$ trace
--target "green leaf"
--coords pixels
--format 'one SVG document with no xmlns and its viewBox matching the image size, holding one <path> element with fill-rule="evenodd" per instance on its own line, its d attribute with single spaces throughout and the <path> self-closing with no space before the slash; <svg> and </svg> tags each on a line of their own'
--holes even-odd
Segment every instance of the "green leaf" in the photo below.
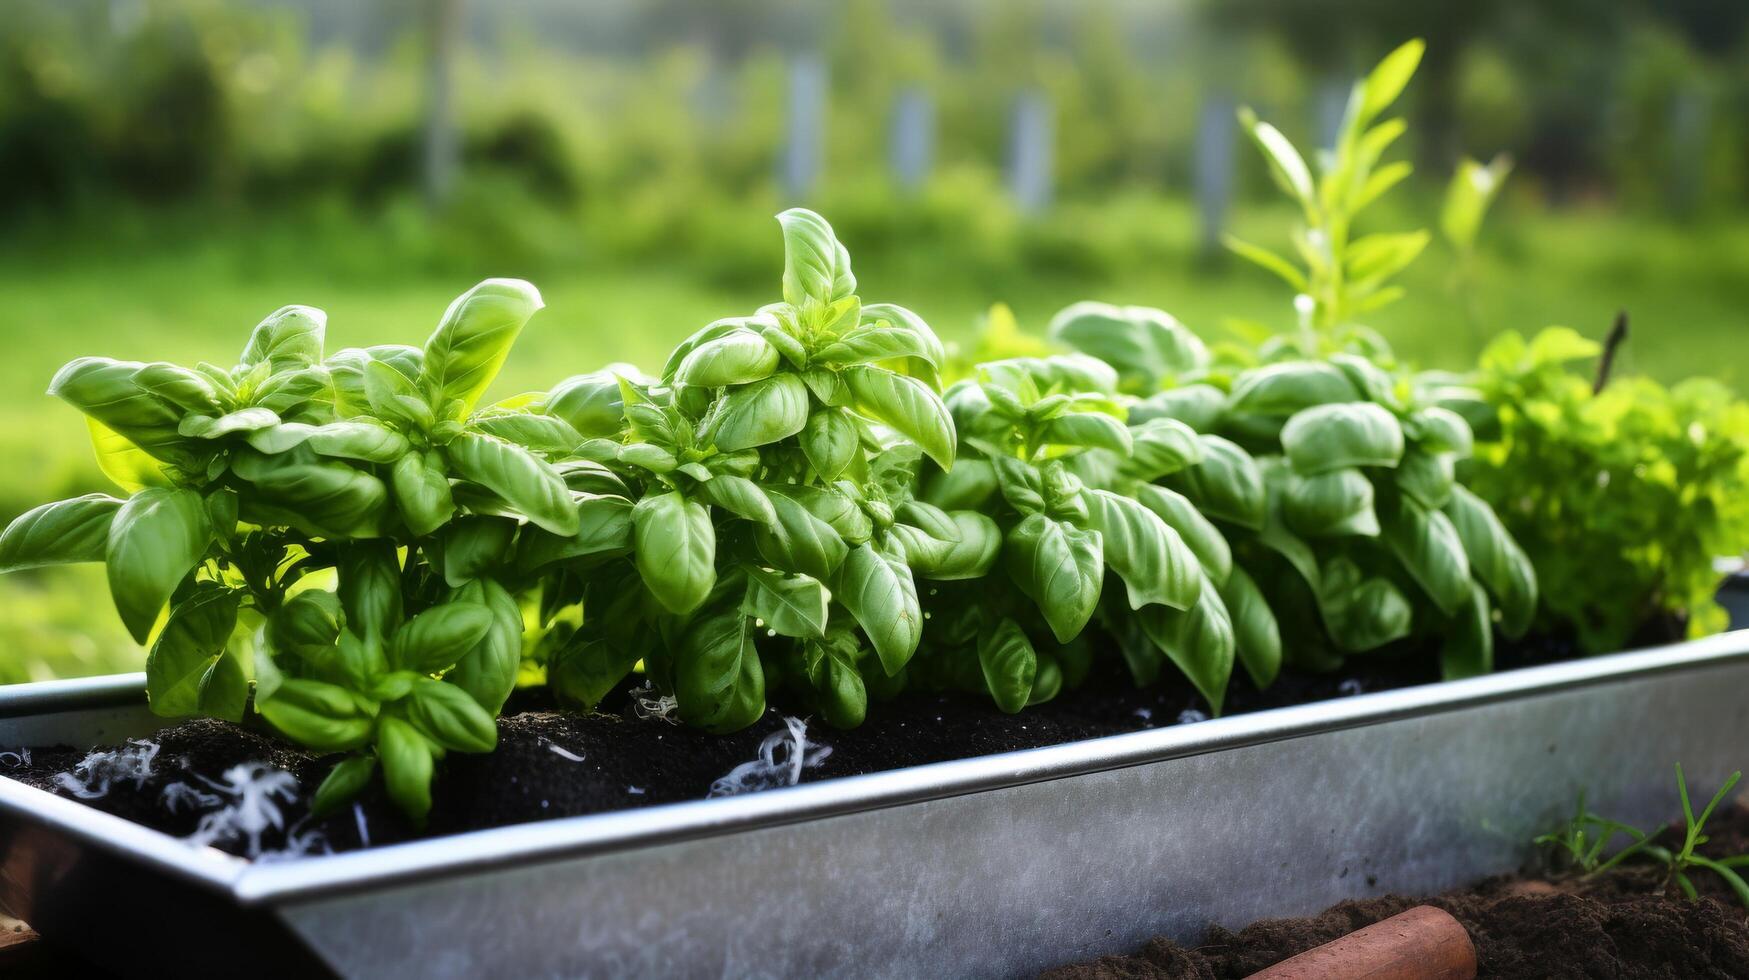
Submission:
<svg viewBox="0 0 1749 980">
<path fill-rule="evenodd" d="M 551 465 L 520 446 L 487 436 L 463 432 L 445 447 L 445 455 L 458 476 L 491 490 L 533 523 L 555 534 L 570 535 L 578 532 L 576 506 L 571 493 L 563 478 Z"/>
<path fill-rule="evenodd" d="M 785 265 L 783 275 L 783 297 L 786 302 L 800 310 L 810 301 L 821 308 L 850 297 L 856 292 L 856 280 L 851 271 L 848 253 L 837 240 L 829 224 L 817 213 L 796 207 L 778 215 L 785 247 Z"/>
<path fill-rule="evenodd" d="M 618 378 L 608 370 L 597 373 L 575 376 L 555 386 L 545 400 L 544 409 L 546 413 L 565 422 L 584 438 L 618 439 L 626 425 L 623 399 Z"/>
<path fill-rule="evenodd" d="M 117 486 L 131 494 L 147 487 L 169 487 L 170 481 L 159 461 L 142 450 L 130 440 L 93 418 L 86 419 L 97 464 L 102 472 Z"/>
<path fill-rule="evenodd" d="M 1307 408 L 1324 404 L 1358 401 L 1363 395 L 1338 366 L 1321 361 L 1289 361 L 1265 365 L 1241 373 L 1232 387 L 1227 410 L 1232 413 L 1288 416 Z"/>
<path fill-rule="evenodd" d="M 1436 406 L 1419 409 L 1402 422 L 1406 437 L 1423 451 L 1433 453 L 1450 453 L 1462 459 L 1472 455 L 1474 438 L 1471 427 L 1465 419 L 1450 409 Z"/>
<path fill-rule="evenodd" d="M 229 392 L 222 394 L 212 379 L 196 371 L 163 362 L 155 362 L 142 365 L 134 375 L 134 384 L 144 391 L 188 413 L 215 417 L 225 414 L 225 406 L 229 401 Z"/>
<path fill-rule="evenodd" d="M 1346 275 L 1354 281 L 1353 287 L 1364 293 L 1366 283 L 1380 283 L 1404 269 L 1418 257 L 1430 240 L 1429 234 L 1423 229 L 1412 232 L 1372 234 L 1360 237 L 1349 244 L 1345 257 Z"/>
<path fill-rule="evenodd" d="M 50 383 L 49 394 L 62 399 L 100 424 L 105 432 L 112 432 L 154 459 L 184 467 L 192 463 L 192 452 L 178 430 L 181 413 L 165 401 L 150 394 L 136 384 L 135 379 L 145 364 L 87 357 L 74 360 L 62 368 Z M 99 442 L 100 455 L 107 448 Z M 95 441 L 100 430 L 93 426 Z"/>
<path fill-rule="evenodd" d="M 679 383 L 706 388 L 716 388 L 746 384 L 766 378 L 775 372 L 780 362 L 779 352 L 763 337 L 754 331 L 742 329 L 728 332 L 703 343 L 689 352 L 679 364 L 674 378 Z"/>
<path fill-rule="evenodd" d="M 1451 625 L 1445 632 L 1440 655 L 1443 680 L 1452 680 L 1483 675 L 1493 669 L 1493 627 L 1488 597 L 1480 585 L 1471 582 L 1469 601 L 1458 610 Z"/>
<path fill-rule="evenodd" d="M 452 489 L 442 466 L 442 460 L 435 454 L 409 452 L 397 461 L 392 471 L 391 478 L 396 503 L 403 519 L 414 536 L 421 537 L 431 534 L 451 520 L 456 510 Z"/>
<path fill-rule="evenodd" d="M 243 520 L 267 526 L 289 526 L 315 537 L 339 539 L 380 536 L 388 502 L 388 489 L 372 474 L 341 461 L 320 459 L 301 449 L 272 456 L 241 448 L 232 457 L 232 472 L 254 486 L 242 496 Z"/>
<path fill-rule="evenodd" d="M 1312 475 L 1346 467 L 1366 466 L 1395 467 L 1404 452 L 1404 434 L 1398 419 L 1385 408 L 1371 403 L 1348 403 L 1315 406 L 1298 412 L 1289 419 L 1281 434 L 1282 446 L 1296 472 Z"/>
<path fill-rule="evenodd" d="M 110 526 L 106 549 L 106 561 L 111 593 L 124 624 L 138 642 L 145 642 L 158 617 L 178 585 L 203 558 L 214 534 L 201 496 L 189 490 L 149 488 L 134 495 L 119 507 Z"/>
<path fill-rule="evenodd" d="M 1262 478 L 1255 459 L 1234 443 L 1219 436 L 1202 435 L 1198 438 L 1204 455 L 1201 463 L 1165 477 L 1166 484 L 1185 495 L 1204 513 L 1211 517 L 1253 529 L 1261 528 L 1264 519 L 1265 497 Z"/>
<path fill-rule="evenodd" d="M 820 639 L 825 637 L 831 595 L 819 581 L 804 575 L 779 575 L 754 567 L 748 567 L 748 590 L 742 611 L 762 622 L 764 626 L 783 636 Z"/>
<path fill-rule="evenodd" d="M 533 529 L 525 529 L 519 540 L 519 564 L 526 569 L 538 569 L 553 562 L 592 556 L 606 556 L 631 553 L 633 547 L 632 502 L 624 497 L 596 495 L 581 497 L 577 504 L 579 531 L 575 536 L 562 537 Z"/>
<path fill-rule="evenodd" d="M 955 455 L 956 434 L 952 418 L 936 393 L 921 381 L 878 368 L 858 365 L 848 368 L 842 373 L 856 401 L 858 411 L 890 427 L 915 443 L 944 470 L 952 468 Z"/>
<path fill-rule="evenodd" d="M 1291 471 L 1287 476 L 1282 499 L 1282 514 L 1289 528 L 1305 537 L 1378 536 L 1380 529 L 1374 506 L 1374 487 L 1360 469 L 1344 468 L 1307 476 Z"/>
<path fill-rule="evenodd" d="M 1404 498 L 1395 507 L 1381 514 L 1383 540 L 1408 572 L 1446 616 L 1455 616 L 1470 599 L 1470 569 L 1464 546 L 1450 519 L 1441 511 L 1430 511 L 1411 499 Z"/>
<path fill-rule="evenodd" d="M 765 712 L 765 682 L 761 661 L 754 644 L 750 619 L 731 609 L 694 619 L 677 646 L 673 668 L 678 712 L 683 721 L 709 732 L 723 734 L 747 727 Z"/>
<path fill-rule="evenodd" d="M 292 305 L 284 307 L 270 315 L 255 327 L 239 361 L 240 366 L 246 368 L 266 362 L 272 372 L 277 373 L 320 364 L 323 358 L 326 313 L 313 307 Z"/>
<path fill-rule="evenodd" d="M 1145 607 L 1135 613 L 1150 641 L 1177 666 L 1204 697 L 1216 714 L 1220 713 L 1235 659 L 1236 641 L 1233 623 L 1216 587 L 1206 577 L 1201 580 L 1198 601 L 1186 611 L 1158 605 Z"/>
<path fill-rule="evenodd" d="M 1436 510 L 1443 507 L 1450 498 L 1454 484 L 1454 456 L 1449 453 L 1432 453 L 1409 447 L 1404 454 L 1394 475 L 1394 482 L 1401 492 L 1427 508 Z"/>
<path fill-rule="evenodd" d="M 455 601 L 479 603 L 490 611 L 492 619 L 491 627 L 474 647 L 459 658 L 443 679 L 469 694 L 481 707 L 494 716 L 499 713 L 515 687 L 522 660 L 524 623 L 521 607 L 513 595 L 493 579 L 476 579 L 461 587 L 451 599 Z"/>
<path fill-rule="evenodd" d="M 940 343 L 931 332 L 926 334 L 906 327 L 897 327 L 880 324 L 864 324 L 815 352 L 811 359 L 811 363 L 836 365 L 869 364 L 915 358 L 933 367 L 939 367 L 942 353 Z"/>
<path fill-rule="evenodd" d="M 963 458 L 958 460 L 951 471 L 934 470 L 925 478 L 920 498 L 938 507 L 948 511 L 982 508 L 999 487 L 994 464 L 990 460 L 975 458 Z"/>
<path fill-rule="evenodd" d="M 1142 307 L 1121 307 L 1090 301 L 1072 304 L 1054 316 L 1046 332 L 1051 339 L 1097 359 L 1115 370 L 1122 389 L 1136 393 L 1151 393 L 1166 380 L 1207 367 L 1210 358 L 1207 348 L 1197 336 L 1164 311 Z M 1070 391 L 1110 391 L 1111 387 L 1077 386 Z M 1046 362 L 1061 364 L 1056 358 Z"/>
<path fill-rule="evenodd" d="M 1387 55 L 1362 83 L 1359 123 L 1363 126 L 1381 113 L 1397 99 L 1418 67 L 1425 48 L 1425 42 L 1420 39 L 1411 39 Z"/>
<path fill-rule="evenodd" d="M 1272 251 L 1229 234 L 1223 234 L 1221 240 L 1223 245 L 1237 255 L 1278 276 L 1297 292 L 1304 293 L 1309 291 L 1309 285 L 1303 273 L 1286 259 Z"/>
<path fill-rule="evenodd" d="M 801 434 L 801 446 L 810 464 L 821 479 L 828 482 L 836 480 L 852 463 L 860 446 L 860 438 L 856 423 L 844 412 L 838 408 L 824 407 L 811 413 Z"/>
<path fill-rule="evenodd" d="M 635 505 L 632 514 L 636 566 L 645 584 L 664 607 L 676 615 L 685 615 L 697 609 L 709 595 L 716 582 L 716 536 L 708 508 L 672 492 L 643 498 Z"/>
<path fill-rule="evenodd" d="M 430 431 L 436 420 L 430 398 L 420 392 L 415 382 L 391 365 L 380 361 L 368 360 L 362 364 L 362 387 L 371 414 L 402 427 L 420 431 Z"/>
<path fill-rule="evenodd" d="M 902 330 L 917 336 L 917 353 L 911 355 L 934 367 L 940 367 L 947 362 L 946 351 L 936 334 L 921 317 L 909 309 L 890 303 L 865 304 L 861 311 L 861 328 L 880 328 L 886 330 Z"/>
<path fill-rule="evenodd" d="M 1197 431 L 1206 431 L 1216 428 L 1221 422 L 1227 399 L 1226 393 L 1211 385 L 1198 383 L 1157 392 L 1131 406 L 1129 420 L 1133 428 L 1153 419 L 1165 418 L 1177 420 Z"/>
<path fill-rule="evenodd" d="M 818 710 L 827 724 L 840 729 L 851 729 L 861 725 L 866 715 L 868 698 L 866 683 L 854 659 L 854 648 L 847 652 L 841 644 L 809 642 L 802 645 L 802 656 L 807 680 L 814 691 Z"/>
<path fill-rule="evenodd" d="M 1537 608 L 1538 584 L 1532 563 L 1488 504 L 1461 485 L 1453 485 L 1451 498 L 1444 509 L 1461 541 L 1472 571 L 1493 596 L 1501 612 L 1501 629 L 1510 637 L 1521 637 L 1529 629 Z"/>
<path fill-rule="evenodd" d="M 224 655 L 237 621 L 239 594 L 233 590 L 206 587 L 174 607 L 167 622 L 148 655 L 146 665 L 148 699 L 154 713 L 166 717 L 182 717 L 203 713 L 203 695 L 214 677 L 215 666 Z M 240 721 L 242 713 L 239 703 L 232 721 Z"/>
<path fill-rule="evenodd" d="M 1311 173 L 1304 160 L 1291 143 L 1272 125 L 1260 121 L 1249 108 L 1241 108 L 1239 116 L 1242 127 L 1249 133 L 1265 157 L 1272 177 L 1279 187 L 1295 199 L 1310 214 L 1315 208 L 1316 196 Z"/>
<path fill-rule="evenodd" d="M 497 744 L 497 728 L 493 715 L 485 709 L 466 691 L 454 684 L 422 677 L 414 680 L 408 703 L 408 719 L 431 743 L 453 751 L 480 753 L 491 751 Z"/>
<path fill-rule="evenodd" d="M 292 422 L 257 429 L 249 434 L 248 442 L 254 449 L 267 454 L 283 453 L 304 444 L 318 455 L 379 463 L 394 462 L 409 450 L 410 445 L 405 437 L 379 424 L 360 420 L 347 420 L 318 426 Z"/>
<path fill-rule="evenodd" d="M 512 549 L 517 529 L 517 522 L 504 518 L 485 516 L 467 516 L 455 520 L 447 529 L 443 537 L 442 564 L 445 580 L 453 588 L 488 574 L 503 564 Z"/>
<path fill-rule="evenodd" d="M 1069 642 L 1082 632 L 1098 603 L 1103 580 L 1104 553 L 1101 536 L 1095 531 L 1084 531 L 1041 514 L 1029 515 L 1007 533 L 1003 555 L 1011 579 L 1039 608 L 1059 642 Z"/>
<path fill-rule="evenodd" d="M 350 542 L 341 547 L 338 564 L 338 595 L 345 613 L 347 627 L 361 638 L 385 638 L 401 626 L 404 612 L 401 581 L 402 569 L 395 545 L 385 541 Z"/>
<path fill-rule="evenodd" d="M 1504 182 L 1512 167 L 1511 159 L 1502 153 L 1485 166 L 1467 156 L 1460 160 L 1444 198 L 1440 221 L 1441 231 L 1450 243 L 1462 253 L 1473 249 L 1485 214 Z"/>
<path fill-rule="evenodd" d="M 60 564 L 102 561 L 106 558 L 110 529 L 124 501 L 104 494 L 89 494 L 39 506 L 19 516 L 0 535 L 0 573 Z"/>
<path fill-rule="evenodd" d="M 922 635 L 923 619 L 911 571 L 902 559 L 880 552 L 872 544 L 864 543 L 851 550 L 840 567 L 834 595 L 863 629 L 889 677 L 897 675 L 915 652 Z"/>
<path fill-rule="evenodd" d="M 1261 689 L 1269 686 L 1279 673 L 1282 657 L 1282 647 L 1278 623 L 1266 600 L 1251 577 L 1242 568 L 1234 567 L 1219 591 L 1234 628 L 1237 657 L 1256 686 Z"/>
<path fill-rule="evenodd" d="M 320 752 L 338 752 L 357 748 L 367 743 L 375 726 L 374 721 L 345 688 L 332 684 L 300 678 L 286 678 L 269 698 L 259 699 L 257 706 L 263 717 L 285 736 L 298 743 Z"/>
<path fill-rule="evenodd" d="M 236 433 L 251 433 L 276 426 L 280 421 L 279 415 L 267 409 L 257 407 L 244 409 L 216 418 L 200 415 L 187 415 L 182 418 L 178 427 L 179 434 L 185 437 L 212 440 Z"/>
<path fill-rule="evenodd" d="M 1050 445 L 1105 449 L 1127 457 L 1132 453 L 1132 438 L 1129 428 L 1113 416 L 1095 412 L 1072 412 L 1048 420 L 1042 427 L 1040 442 Z"/>
<path fill-rule="evenodd" d="M 393 716 L 386 716 L 379 722 L 376 741 L 377 754 L 382 767 L 385 787 L 391 800 L 417 825 L 423 825 L 431 808 L 431 782 L 433 774 L 433 755 L 430 743 L 409 723 Z"/>
<path fill-rule="evenodd" d="M 412 617 L 394 633 L 389 642 L 388 651 L 391 663 L 398 668 L 427 673 L 436 673 L 454 665 L 480 643 L 494 626 L 495 619 L 491 610 L 480 603 L 457 600 L 433 607 Z"/>
<path fill-rule="evenodd" d="M 1321 570 L 1317 597 L 1321 614 L 1331 637 L 1340 649 L 1350 652 L 1363 652 L 1376 649 L 1408 635 L 1413 624 L 1413 610 L 1407 599 L 1392 581 L 1376 576 L 1366 577 L 1353 561 L 1345 557 L 1337 557 L 1326 563 Z"/>
<path fill-rule="evenodd" d="M 426 345 L 421 380 L 436 405 L 459 399 L 464 414 L 471 409 L 498 374 L 516 338 L 532 315 L 544 306 L 538 290 L 527 282 L 510 279 L 487 279 L 453 301 Z"/>
<path fill-rule="evenodd" d="M 1159 416 L 1131 427 L 1132 447 L 1122 467 L 1126 474 L 1138 480 L 1151 481 L 1199 463 L 1203 457 L 1202 447 L 1194 430 L 1183 422 Z"/>
<path fill-rule="evenodd" d="M 1197 558 L 1178 533 L 1151 510 L 1135 500 L 1105 490 L 1089 489 L 1083 496 L 1088 505 L 1087 526 L 1100 533 L 1105 562 L 1124 580 L 1132 610 L 1154 602 L 1185 610 L 1196 602 L 1200 593 L 1202 570 Z"/>
<path fill-rule="evenodd" d="M 729 390 L 722 400 L 720 413 L 703 437 L 723 452 L 732 452 L 767 445 L 800 433 L 808 420 L 809 395 L 805 384 L 794 374 L 780 374 Z"/>
<path fill-rule="evenodd" d="M 311 801 L 310 812 L 313 817 L 320 819 L 335 812 L 358 797 L 368 785 L 375 773 L 377 762 L 375 755 L 362 754 L 349 757 L 336 764 L 314 793 Z"/>
<path fill-rule="evenodd" d="M 1175 531 L 1189 548 L 1204 572 L 1218 584 L 1225 583 L 1233 566 L 1231 548 L 1224 535 L 1184 496 L 1164 487 L 1142 483 L 1136 489 L 1137 501 L 1156 515 L 1170 528 Z"/>
<path fill-rule="evenodd" d="M 979 579 L 988 574 L 1000 554 L 1003 536 L 995 521 L 982 513 L 969 510 L 958 510 L 947 513 L 954 526 L 953 538 L 946 539 L 911 525 L 895 524 L 888 533 L 904 546 L 907 562 L 916 576 L 939 581 Z"/>
<path fill-rule="evenodd" d="M 787 494 L 774 492 L 768 494 L 777 518 L 775 525 L 756 527 L 754 540 L 760 555 L 766 563 L 781 570 L 808 575 L 822 581 L 830 581 L 848 553 L 847 544 L 833 527 L 814 515 L 807 507 Z"/>
<path fill-rule="evenodd" d="M 1016 713 L 1029 703 L 1038 671 L 1038 659 L 1032 644 L 1018 624 L 1006 617 L 981 632 L 977 644 L 978 659 L 985 683 L 999 709 L 1006 713 Z"/>
<path fill-rule="evenodd" d="M 567 643 L 552 653 L 548 666 L 548 685 L 562 704 L 575 705 L 591 711 L 635 668 L 640 656 L 606 640 L 577 634 Z"/>
<path fill-rule="evenodd" d="M 776 513 L 769 497 L 757 484 L 743 477 L 726 474 L 722 474 L 697 485 L 695 492 L 709 504 L 749 521 L 763 525 L 772 525 L 776 520 Z"/>
</svg>

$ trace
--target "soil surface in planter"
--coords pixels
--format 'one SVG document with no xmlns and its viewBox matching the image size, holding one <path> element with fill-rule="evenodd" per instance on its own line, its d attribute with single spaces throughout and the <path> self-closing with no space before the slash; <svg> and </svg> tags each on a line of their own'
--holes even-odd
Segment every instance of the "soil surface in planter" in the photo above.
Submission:
<svg viewBox="0 0 1749 980">
<path fill-rule="evenodd" d="M 376 782 L 357 805 L 317 821 L 308 819 L 307 800 L 337 757 L 311 754 L 260 728 L 196 719 L 165 728 L 147 746 L 102 746 L 119 758 L 87 757 L 88 747 L 42 747 L 0 752 L 0 773 L 157 829 L 251 857 L 277 858 L 345 850 L 425 836 L 400 816 Z M 760 758 L 762 742 L 789 733 L 780 704 L 748 730 L 726 736 L 705 735 L 648 715 L 628 685 L 591 714 L 556 711 L 541 689 L 519 691 L 501 717 L 498 748 L 488 755 L 451 754 L 439 765 L 433 808 L 425 834 L 434 835 L 702 798 L 737 767 Z M 808 782 L 1206 720 L 1206 705 L 1180 676 L 1140 690 L 1114 671 L 1014 716 L 1001 713 L 987 701 L 966 696 L 913 694 L 872 706 L 866 724 L 849 732 L 810 723 L 801 781 Z M 1437 656 L 1407 649 L 1398 655 L 1354 659 L 1344 673 L 1323 675 L 1289 670 L 1261 692 L 1237 671 L 1228 694 L 1228 715 L 1437 681 Z M 1569 637 L 1541 636 L 1497 646 L 1497 668 L 1509 669 L 1569 659 L 1576 651 Z M 792 742 L 776 749 L 780 764 L 794 747 Z M 776 773 L 764 785 L 787 783 L 787 773 Z"/>
<path fill-rule="evenodd" d="M 1447 910 L 1466 927 L 1477 949 L 1480 978 L 1499 980 L 1550 980 L 1554 978 L 1626 980 L 1720 980 L 1749 977 L 1749 914 L 1719 877 L 1699 868 L 1690 875 L 1702 898 L 1690 902 L 1651 867 L 1629 864 L 1592 878 L 1531 873 L 1489 879 L 1472 888 L 1426 899 L 1391 896 L 1340 903 L 1315 916 L 1261 921 L 1236 932 L 1211 927 L 1201 944 L 1191 949 L 1156 937 L 1134 955 L 1110 957 L 1048 971 L 1044 980 L 1236 980 L 1418 905 L 1429 904 Z M 1698 853 L 1718 857 L 1749 852 L 1749 807 L 1741 803 L 1708 821 L 1709 840 Z M 1661 842 L 1679 845 L 1684 833 L 1680 822 L 1665 830 Z"/>
</svg>

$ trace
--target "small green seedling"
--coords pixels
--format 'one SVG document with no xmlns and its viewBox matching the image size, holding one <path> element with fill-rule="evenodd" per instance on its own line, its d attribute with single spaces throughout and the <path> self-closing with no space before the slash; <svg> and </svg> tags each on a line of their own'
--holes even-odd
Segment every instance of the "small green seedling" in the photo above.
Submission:
<svg viewBox="0 0 1749 980">
<path fill-rule="evenodd" d="M 1749 885 L 1735 869 L 1749 866 L 1749 853 L 1714 859 L 1694 852 L 1709 839 L 1703 831 L 1709 818 L 1740 780 L 1741 771 L 1733 772 L 1697 817 L 1692 807 L 1683 770 L 1679 762 L 1675 767 L 1685 825 L 1684 844 L 1675 851 L 1654 842 L 1664 828 L 1647 833 L 1631 825 L 1598 815 L 1587 809 L 1583 792 L 1574 815 L 1558 831 L 1535 838 L 1535 843 L 1555 848 L 1561 857 L 1588 878 L 1603 873 L 1638 855 L 1649 859 L 1664 867 L 1666 887 L 1673 882 L 1690 900 L 1699 897 L 1691 876 L 1695 867 L 1712 871 L 1726 883 L 1744 906 L 1749 909 Z M 1625 834 L 1631 842 L 1608 858 L 1602 857 L 1611 842 Z"/>
</svg>

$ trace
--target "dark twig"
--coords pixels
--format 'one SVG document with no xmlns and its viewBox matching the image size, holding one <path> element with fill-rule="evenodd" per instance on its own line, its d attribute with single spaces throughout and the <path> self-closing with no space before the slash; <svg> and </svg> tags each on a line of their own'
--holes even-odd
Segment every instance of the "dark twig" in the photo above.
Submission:
<svg viewBox="0 0 1749 980">
<path fill-rule="evenodd" d="M 1593 387 L 1593 394 L 1600 393 L 1609 381 L 1617 351 L 1628 335 L 1628 314 L 1624 309 L 1617 313 L 1611 329 L 1605 341 Z"/>
</svg>

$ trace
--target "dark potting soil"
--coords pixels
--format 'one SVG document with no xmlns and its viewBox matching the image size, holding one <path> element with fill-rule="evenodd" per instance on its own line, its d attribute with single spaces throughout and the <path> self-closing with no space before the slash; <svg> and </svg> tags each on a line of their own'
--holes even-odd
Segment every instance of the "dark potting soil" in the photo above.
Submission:
<svg viewBox="0 0 1749 980">
<path fill-rule="evenodd" d="M 92 757 L 85 770 L 77 769 L 90 747 L 31 747 L 31 753 L 0 752 L 0 773 L 177 836 L 191 837 L 234 853 L 272 858 L 351 849 L 421 836 L 375 786 L 355 806 L 316 822 L 307 818 L 307 800 L 335 760 L 294 747 L 263 729 L 197 719 L 166 728 L 145 746 L 108 746 L 119 758 Z M 787 731 L 781 704 L 747 730 L 724 736 L 708 735 L 639 714 L 636 693 L 625 686 L 593 714 L 555 711 L 540 690 L 518 692 L 500 720 L 499 747 L 488 755 L 450 754 L 439 768 L 427 834 L 433 835 L 703 798 L 718 780 L 760 756 L 762 742 Z M 830 747 L 830 754 L 801 772 L 804 783 L 1204 720 L 1207 708 L 1186 681 L 1177 678 L 1140 690 L 1114 671 L 1014 716 L 1000 713 L 987 701 L 966 696 L 912 694 L 872 708 L 867 723 L 852 732 L 808 725 L 808 742 Z M 1288 671 L 1262 692 L 1237 671 L 1228 695 L 1228 715 L 1437 681 L 1432 656 L 1357 658 L 1342 675 Z M 1570 637 L 1544 636 L 1498 645 L 1497 667 L 1507 669 L 1567 659 L 1577 652 Z"/>
<path fill-rule="evenodd" d="M 1397 896 L 1342 902 L 1315 916 L 1260 921 L 1235 932 L 1213 927 L 1195 948 L 1157 937 L 1133 955 L 1108 957 L 1046 972 L 1045 980 L 1223 980 L 1244 977 L 1420 904 L 1446 909 L 1466 927 L 1478 952 L 1478 977 L 1499 980 L 1652 980 L 1728 980 L 1749 977 L 1749 914 L 1717 877 L 1701 870 L 1692 877 L 1703 897 L 1689 902 L 1660 876 L 1646 867 L 1624 866 L 1593 879 L 1529 874 L 1490 879 L 1470 888 L 1423 900 Z M 1749 810 L 1740 805 L 1714 818 L 1711 841 L 1699 851 L 1716 857 L 1749 851 Z M 1665 835 L 1680 840 L 1680 827 Z"/>
</svg>

